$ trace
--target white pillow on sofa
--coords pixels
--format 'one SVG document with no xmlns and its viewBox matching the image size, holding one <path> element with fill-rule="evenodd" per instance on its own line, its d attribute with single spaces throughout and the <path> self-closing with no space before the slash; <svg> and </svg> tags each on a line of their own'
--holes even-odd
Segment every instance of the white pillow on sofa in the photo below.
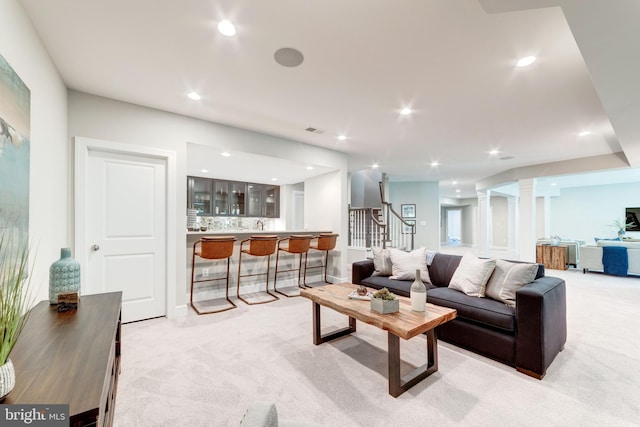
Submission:
<svg viewBox="0 0 640 427">
<path fill-rule="evenodd" d="M 486 285 L 493 272 L 496 265 L 496 259 L 481 259 L 469 254 L 465 254 L 462 258 L 458 267 L 452 277 L 448 286 L 449 288 L 461 291 L 470 296 L 480 297 L 484 297 Z"/>
<path fill-rule="evenodd" d="M 516 291 L 525 285 L 535 280 L 538 268 L 538 264 L 520 263 L 515 263 L 502 260 L 497 260 L 495 269 L 487 284 L 485 294 L 486 296 L 504 303 L 511 306 L 515 306 L 515 295 Z"/>
<path fill-rule="evenodd" d="M 389 249 L 385 249 L 378 247 L 372 247 L 372 250 L 374 266 L 375 271 L 372 274 L 372 276 L 390 276 L 392 273 L 392 267 Z"/>
<path fill-rule="evenodd" d="M 390 248 L 389 251 L 392 263 L 392 274 L 389 279 L 404 280 L 415 280 L 415 272 L 418 268 L 420 271 L 420 277 L 421 281 L 430 283 L 429 273 L 427 267 L 426 249 L 423 247 L 409 252 L 405 252 L 394 248 Z"/>
</svg>

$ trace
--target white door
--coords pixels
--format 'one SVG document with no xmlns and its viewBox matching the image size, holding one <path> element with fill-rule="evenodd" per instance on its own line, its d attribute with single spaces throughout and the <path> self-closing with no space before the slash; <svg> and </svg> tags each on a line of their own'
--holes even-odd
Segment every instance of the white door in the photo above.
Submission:
<svg viewBox="0 0 640 427">
<path fill-rule="evenodd" d="M 123 291 L 122 321 L 127 322 L 166 315 L 167 283 L 166 263 L 167 259 L 167 159 L 149 155 L 98 148 L 88 148 L 79 179 L 84 175 L 83 194 L 79 199 L 84 200 L 84 220 L 79 223 L 82 227 L 75 252 L 84 270 L 81 288 L 81 294 L 92 294 L 117 291 Z"/>
</svg>

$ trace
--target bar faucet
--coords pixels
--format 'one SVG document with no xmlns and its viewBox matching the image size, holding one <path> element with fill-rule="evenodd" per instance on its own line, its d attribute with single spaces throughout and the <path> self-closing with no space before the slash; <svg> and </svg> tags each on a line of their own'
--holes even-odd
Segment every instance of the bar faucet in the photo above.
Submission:
<svg viewBox="0 0 640 427">
<path fill-rule="evenodd" d="M 256 223 L 256 226 L 260 226 L 260 230 L 264 231 L 264 222 L 262 220 L 258 219 Z"/>
</svg>

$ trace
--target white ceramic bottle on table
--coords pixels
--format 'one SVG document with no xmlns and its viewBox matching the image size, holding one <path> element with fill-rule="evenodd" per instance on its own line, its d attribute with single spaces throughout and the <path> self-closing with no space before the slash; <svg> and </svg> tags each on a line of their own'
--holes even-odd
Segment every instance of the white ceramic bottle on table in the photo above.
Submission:
<svg viewBox="0 0 640 427">
<path fill-rule="evenodd" d="M 410 294 L 411 306 L 413 311 L 423 312 L 425 311 L 426 295 L 426 288 L 420 278 L 420 270 L 416 269 L 415 279 L 410 289 Z"/>
</svg>

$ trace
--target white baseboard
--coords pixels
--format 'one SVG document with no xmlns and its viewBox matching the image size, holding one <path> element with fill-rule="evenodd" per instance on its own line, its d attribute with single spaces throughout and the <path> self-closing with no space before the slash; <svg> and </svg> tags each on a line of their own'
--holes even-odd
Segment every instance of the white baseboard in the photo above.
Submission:
<svg viewBox="0 0 640 427">
<path fill-rule="evenodd" d="M 181 304 L 183 305 L 179 305 L 174 308 L 173 313 L 169 313 L 167 316 L 168 319 L 186 316 L 188 312 L 188 308 L 187 304 Z M 187 298 L 188 302 L 189 298 Z"/>
</svg>

